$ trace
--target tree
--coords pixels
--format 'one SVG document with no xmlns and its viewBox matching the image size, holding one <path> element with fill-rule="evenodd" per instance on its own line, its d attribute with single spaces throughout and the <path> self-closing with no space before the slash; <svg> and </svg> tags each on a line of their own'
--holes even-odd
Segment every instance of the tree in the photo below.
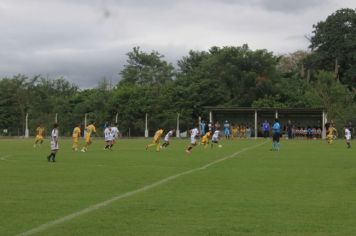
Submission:
<svg viewBox="0 0 356 236">
<path fill-rule="evenodd" d="M 155 51 L 148 53 L 141 51 L 139 47 L 134 47 L 132 51 L 127 54 L 128 58 L 127 63 L 121 73 L 122 79 L 121 84 L 126 83 L 141 85 L 149 85 L 162 86 L 168 81 L 172 80 L 174 68 L 172 65 L 162 59 L 164 56 Z"/>
<path fill-rule="evenodd" d="M 292 77 L 295 75 L 297 75 L 303 78 L 308 76 L 305 70 L 305 65 L 304 67 L 305 60 L 309 55 L 309 53 L 305 51 L 299 50 L 297 51 L 289 54 L 283 55 L 278 58 L 277 70 L 281 73 L 283 77 Z"/>
<path fill-rule="evenodd" d="M 355 100 L 356 96 L 355 92 L 351 91 L 344 85 L 340 81 L 336 81 L 332 72 L 323 71 L 319 71 L 315 73 L 315 80 L 311 84 L 311 88 L 305 94 L 305 99 L 311 101 L 312 106 L 317 106 L 326 108 L 330 120 L 338 121 L 338 125 L 342 125 L 346 123 L 346 121 L 351 120 L 354 116 L 354 112 L 356 109 Z"/>
<path fill-rule="evenodd" d="M 332 14 L 324 21 L 319 22 L 315 25 L 313 25 L 313 34 L 310 40 L 310 47 L 313 51 L 313 53 L 309 59 L 309 66 L 315 69 L 321 69 L 335 72 L 337 78 L 341 79 L 342 82 L 350 86 L 356 87 L 356 53 L 355 55 L 356 47 L 356 10 L 345 8 L 347 9 L 341 9 Z"/>
</svg>

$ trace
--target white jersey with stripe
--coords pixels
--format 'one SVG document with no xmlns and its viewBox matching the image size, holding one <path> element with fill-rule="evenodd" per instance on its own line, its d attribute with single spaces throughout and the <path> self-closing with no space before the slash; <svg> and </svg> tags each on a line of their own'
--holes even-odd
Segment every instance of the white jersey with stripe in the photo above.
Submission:
<svg viewBox="0 0 356 236">
<path fill-rule="evenodd" d="M 173 132 L 171 129 L 165 136 L 164 141 L 165 141 L 169 142 L 170 138 L 173 134 Z"/>
<path fill-rule="evenodd" d="M 352 139 L 351 138 L 351 132 L 347 127 L 345 130 L 345 138 L 348 140 Z"/>
<path fill-rule="evenodd" d="M 110 128 L 105 128 L 104 132 L 104 136 L 106 141 L 111 141 L 113 138 L 112 133 Z"/>
<path fill-rule="evenodd" d="M 212 140 L 217 141 L 219 139 L 219 135 L 220 131 L 218 130 L 216 130 L 213 135 L 212 138 Z"/>
<path fill-rule="evenodd" d="M 112 135 L 114 138 L 118 138 L 119 132 L 118 128 L 116 127 L 112 127 L 111 130 Z"/>
<path fill-rule="evenodd" d="M 59 148 L 58 142 L 58 138 L 59 134 L 58 129 L 54 128 L 51 133 L 51 150 L 58 150 Z"/>
</svg>

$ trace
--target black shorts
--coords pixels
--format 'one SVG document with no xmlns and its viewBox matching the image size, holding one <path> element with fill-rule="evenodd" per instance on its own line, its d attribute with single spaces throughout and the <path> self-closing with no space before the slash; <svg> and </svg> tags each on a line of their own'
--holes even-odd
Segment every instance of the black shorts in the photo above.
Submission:
<svg viewBox="0 0 356 236">
<path fill-rule="evenodd" d="M 280 133 L 274 133 L 273 136 L 273 142 L 279 142 L 280 140 Z"/>
</svg>

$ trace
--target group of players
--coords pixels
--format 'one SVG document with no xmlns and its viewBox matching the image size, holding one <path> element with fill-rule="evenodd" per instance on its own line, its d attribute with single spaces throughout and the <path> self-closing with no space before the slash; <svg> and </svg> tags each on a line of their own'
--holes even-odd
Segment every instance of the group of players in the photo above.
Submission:
<svg viewBox="0 0 356 236">
<path fill-rule="evenodd" d="M 212 148 L 214 144 L 218 144 L 218 148 L 223 146 L 219 144 L 220 135 L 221 137 L 219 126 L 210 126 L 208 132 L 204 130 L 199 131 L 196 127 L 190 130 L 190 143 L 185 150 L 189 155 L 193 148 L 198 144 L 204 145 L 206 149 L 210 143 Z M 171 138 L 176 131 L 173 129 L 166 133 L 164 139 L 164 143 L 160 146 L 160 140 L 164 132 L 163 128 L 159 128 L 156 132 L 151 143 L 146 145 L 146 150 L 155 145 L 157 153 L 158 151 L 169 146 Z M 112 126 L 106 123 L 104 131 L 105 145 L 104 150 L 111 150 L 119 136 L 119 131 L 116 124 Z M 59 134 L 58 129 L 58 124 L 54 123 L 51 135 L 51 152 L 47 159 L 49 161 L 55 162 L 56 153 L 59 150 L 58 139 Z M 95 121 L 94 122 L 85 127 L 84 137 L 85 143 L 80 152 L 86 152 L 91 144 L 92 143 L 91 138 L 92 134 L 96 133 Z M 79 122 L 72 131 L 72 147 L 73 151 L 79 151 L 79 139 L 81 136 L 81 130 Z M 327 124 L 326 129 L 326 139 L 328 144 L 331 144 L 337 135 L 337 131 L 333 122 Z M 276 118 L 273 129 L 274 130 L 272 150 L 279 150 L 280 126 Z M 36 135 L 34 147 L 36 147 L 42 144 L 44 139 L 44 127 L 40 124 L 36 131 Z M 345 136 L 347 147 L 351 148 L 351 131 L 349 127 L 345 126 Z M 228 126 L 224 125 L 224 137 L 229 138 Z M 196 141 L 200 136 L 201 138 L 200 142 Z"/>
<path fill-rule="evenodd" d="M 106 123 L 104 131 L 105 145 L 104 150 L 111 150 L 119 136 L 119 131 L 116 124 L 112 126 Z M 58 139 L 59 134 L 58 129 L 58 125 L 59 124 L 55 123 L 51 132 L 51 153 L 47 158 L 48 162 L 55 162 L 56 153 L 59 150 Z M 84 138 L 85 143 L 81 149 L 81 152 L 86 152 L 92 143 L 91 136 L 96 133 L 95 121 L 94 122 L 85 127 Z M 79 151 L 79 140 L 81 136 L 81 126 L 79 122 L 73 130 L 72 135 L 72 147 L 73 151 Z M 34 148 L 42 145 L 44 137 L 45 130 L 41 123 L 36 130 L 36 135 L 34 144 Z"/>
<path fill-rule="evenodd" d="M 223 146 L 217 143 L 219 143 L 220 134 L 220 130 L 215 128 L 214 132 L 211 128 L 208 132 L 200 133 L 198 128 L 194 127 L 196 128 L 191 129 L 190 132 L 190 143 L 185 150 L 189 155 L 194 147 L 198 144 L 203 144 L 205 149 L 209 144 L 211 140 L 211 147 L 213 147 L 213 143 L 218 144 L 218 148 Z M 155 133 L 154 137 L 153 138 L 152 143 L 146 145 L 146 150 L 147 150 L 151 147 L 155 146 L 156 147 L 156 151 L 159 152 L 162 148 L 166 148 L 170 144 L 170 140 L 172 136 L 176 131 L 173 129 L 166 133 L 165 137 L 164 138 L 164 142 L 161 146 L 160 144 L 160 140 L 164 132 L 163 128 L 159 128 Z M 199 143 L 197 140 L 201 135 L 201 140 Z"/>
<path fill-rule="evenodd" d="M 330 122 L 325 125 L 326 131 L 326 139 L 328 144 L 332 144 L 335 139 L 337 138 L 338 134 L 338 132 L 333 121 Z M 352 127 L 348 125 L 345 125 L 344 128 L 344 133 L 347 146 L 347 148 L 351 148 L 352 129 Z"/>
</svg>

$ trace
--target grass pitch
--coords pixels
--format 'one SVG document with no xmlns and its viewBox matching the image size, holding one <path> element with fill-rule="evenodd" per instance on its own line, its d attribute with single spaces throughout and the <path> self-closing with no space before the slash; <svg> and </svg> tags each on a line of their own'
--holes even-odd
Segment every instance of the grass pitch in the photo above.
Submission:
<svg viewBox="0 0 356 236">
<path fill-rule="evenodd" d="M 48 139 L 41 148 L 32 148 L 33 140 L 0 140 L 0 235 L 16 235 L 41 226 L 43 230 L 36 231 L 35 235 L 353 235 L 356 230 L 355 218 L 356 214 L 356 146 L 348 150 L 344 141 L 336 141 L 332 146 L 327 146 L 324 141 L 307 140 L 281 141 L 281 151 L 277 152 L 270 151 L 272 141 L 262 144 L 267 140 L 246 140 L 222 141 L 223 148 L 204 149 L 201 145 L 194 148 L 190 156 L 183 151 L 189 140 L 173 140 L 168 148 L 156 153 L 153 148 L 147 151 L 143 147 L 152 140 L 120 140 L 113 151 L 103 151 L 103 140 L 96 140 L 87 153 L 72 152 L 70 139 L 61 139 L 56 163 L 47 163 L 46 156 L 50 152 Z M 196 170 L 163 183 L 153 188 L 141 191 L 102 207 L 58 224 L 49 225 L 45 224 L 88 208 L 94 205 L 190 170 Z M 226 157 L 233 157 L 203 169 L 198 168 Z"/>
</svg>

